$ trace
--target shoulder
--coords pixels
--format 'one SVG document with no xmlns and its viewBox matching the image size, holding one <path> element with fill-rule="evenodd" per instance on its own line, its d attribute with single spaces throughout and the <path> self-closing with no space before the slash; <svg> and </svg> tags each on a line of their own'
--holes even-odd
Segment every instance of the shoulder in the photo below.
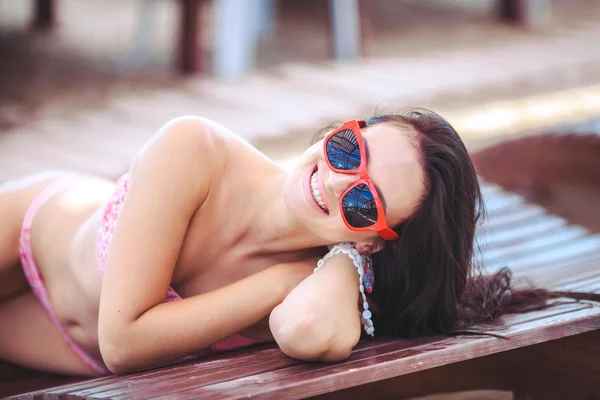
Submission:
<svg viewBox="0 0 600 400">
<path fill-rule="evenodd" d="M 131 168 L 133 174 L 143 164 L 158 164 L 166 169 L 185 170 L 192 173 L 196 170 L 201 170 L 205 174 L 224 159 L 225 149 L 229 136 L 234 136 L 231 132 L 217 123 L 201 117 L 186 115 L 172 119 L 161 126 L 136 155 Z"/>
<path fill-rule="evenodd" d="M 214 122 L 204 118 L 196 116 L 190 116 L 186 115 L 175 118 L 167 122 L 161 127 L 157 131 L 144 147 L 138 156 L 142 156 L 147 149 L 152 148 L 159 148 L 174 151 L 173 156 L 182 156 L 180 157 L 192 156 L 197 157 L 199 151 L 202 151 L 202 155 L 206 157 L 213 155 L 214 151 L 225 142 L 227 137 L 232 133 L 225 128 Z"/>
<path fill-rule="evenodd" d="M 205 118 L 187 115 L 172 119 L 161 126 L 136 155 L 129 171 L 131 186 L 131 192 L 136 187 L 146 194 L 160 192 L 164 193 L 176 191 L 175 195 L 186 197 L 190 196 L 201 202 L 208 192 L 212 180 L 221 170 L 226 159 L 228 136 L 235 136 L 224 127 Z"/>
</svg>

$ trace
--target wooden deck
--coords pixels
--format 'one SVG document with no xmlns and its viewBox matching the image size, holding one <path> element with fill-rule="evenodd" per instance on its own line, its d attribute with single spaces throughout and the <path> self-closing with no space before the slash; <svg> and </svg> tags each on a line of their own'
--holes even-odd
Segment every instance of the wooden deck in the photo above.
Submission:
<svg viewBox="0 0 600 400">
<path fill-rule="evenodd" d="M 51 168 L 71 169 L 115 179 L 126 170 L 134 155 L 159 127 L 171 118 L 184 114 L 197 114 L 216 120 L 255 144 L 278 161 L 288 159 L 305 149 L 316 130 L 332 122 L 371 113 L 378 108 L 391 111 L 407 106 L 430 106 L 449 118 L 466 140 L 504 133 L 515 127 L 506 123 L 511 121 L 520 128 L 542 124 L 561 123 L 573 117 L 600 115 L 600 87 L 569 95 L 550 104 L 553 112 L 547 112 L 535 102 L 491 109 L 481 108 L 483 103 L 525 83 L 532 86 L 549 84 L 567 87 L 583 75 L 599 70 L 589 66 L 600 65 L 600 52 L 590 50 L 600 39 L 598 24 L 583 24 L 569 27 L 543 38 L 529 37 L 520 42 L 501 42 L 489 47 L 452 50 L 420 57 L 367 59 L 357 64 L 284 65 L 265 74 L 256 74 L 240 82 L 226 83 L 198 78 L 191 78 L 168 89 L 144 89 L 113 94 L 103 106 L 87 110 L 51 109 L 43 110 L 38 117 L 0 135 L 0 181 Z M 497 113 L 509 113 L 502 117 Z"/>
</svg>

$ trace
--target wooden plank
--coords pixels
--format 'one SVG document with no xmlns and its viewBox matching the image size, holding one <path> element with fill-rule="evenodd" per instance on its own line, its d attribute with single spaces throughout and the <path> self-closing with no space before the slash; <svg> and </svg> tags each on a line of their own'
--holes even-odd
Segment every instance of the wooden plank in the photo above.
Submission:
<svg viewBox="0 0 600 400">
<path fill-rule="evenodd" d="M 335 383 L 341 379 L 343 385 L 360 384 L 354 380 L 356 373 L 372 380 L 376 370 L 381 379 L 433 367 L 446 363 L 459 361 L 538 342 L 581 332 L 598 327 L 600 323 L 600 309 L 586 304 L 566 304 L 546 310 L 505 317 L 504 322 L 512 326 L 507 329 L 497 329 L 498 333 L 511 336 L 511 340 L 484 337 L 480 338 L 430 338 L 411 341 L 378 339 L 363 342 L 346 363 L 338 364 L 314 363 L 301 363 L 283 356 L 276 348 L 246 353 L 245 359 L 237 361 L 232 353 L 219 359 L 134 375 L 122 378 L 113 377 L 46 391 L 46 398 L 57 398 L 68 394 L 74 398 L 106 398 L 111 397 L 146 398 L 152 395 L 163 395 L 169 398 L 183 398 L 210 393 L 222 393 L 240 387 L 267 387 L 272 396 L 280 397 L 279 389 L 270 392 L 277 381 L 287 388 L 287 381 L 302 378 L 310 388 L 315 383 L 323 390 L 319 375 L 331 376 Z M 354 377 L 341 378 L 348 370 Z M 26 398 L 41 398 L 39 393 Z M 269 368 L 269 362 L 273 362 L 274 368 Z M 277 361 L 284 364 L 275 365 Z M 315 394 L 311 391 L 307 395 Z"/>
<path fill-rule="evenodd" d="M 491 218 L 496 215 L 504 213 L 508 210 L 513 209 L 517 206 L 521 206 L 522 207 L 526 200 L 521 196 L 516 194 L 509 193 L 503 192 L 505 193 L 499 193 L 495 195 L 489 195 L 483 197 L 485 208 L 487 215 Z"/>
<path fill-rule="evenodd" d="M 167 390 L 185 389 L 194 384 L 211 384 L 285 367 L 301 364 L 300 361 L 285 356 L 274 344 L 261 346 L 262 350 L 250 349 L 234 352 L 189 364 L 162 369 L 158 371 L 131 375 L 123 378 L 115 377 L 109 382 L 105 380 L 98 384 L 81 384 L 48 393 L 53 396 L 58 396 L 68 393 L 73 396 L 84 397 L 110 398 L 116 396 L 143 396 L 149 386 L 155 392 L 161 388 Z M 373 349 L 388 343 L 380 340 L 369 343 L 363 343 L 355 350 L 359 352 L 365 349 Z"/>
<path fill-rule="evenodd" d="M 7 156 L 14 155 L 21 157 L 28 157 L 35 161 L 30 165 L 40 165 L 37 170 L 22 171 L 28 173 L 36 172 L 49 169 L 68 169 L 87 172 L 93 171 L 97 171 L 100 176 L 108 176 L 114 173 L 112 166 L 103 159 L 98 159 L 98 155 L 91 157 L 87 154 L 79 154 L 72 143 L 58 143 L 54 141 L 52 137 L 38 135 L 32 133 L 13 136 L 10 142 L 2 141 L 2 151 L 6 152 Z M 6 158 L 1 162 L 7 163 Z"/>
<path fill-rule="evenodd" d="M 435 86 L 429 82 L 421 80 L 408 80 L 406 76 L 414 76 L 420 73 L 419 69 L 425 65 L 413 66 L 408 61 L 401 66 L 372 68 L 368 65 L 355 66 L 331 65 L 317 67 L 298 64 L 292 64 L 284 65 L 279 68 L 285 79 L 297 82 L 311 82 L 311 86 L 319 87 L 325 91 L 354 101 L 355 103 L 350 112 L 354 109 L 359 109 L 369 105 L 380 103 L 382 99 L 393 98 L 396 103 L 410 97 L 414 98 L 414 93 L 419 93 L 420 98 L 430 96 Z M 442 85 L 441 79 L 437 78 L 433 80 Z M 403 92 L 398 92 L 397 87 L 402 87 Z M 398 68 L 402 68 L 403 72 L 398 72 Z"/>
<path fill-rule="evenodd" d="M 210 82 L 206 82 L 197 88 L 209 94 L 222 103 L 253 110 L 260 115 L 271 115 L 286 121 L 287 126 L 293 125 L 295 130 L 311 129 L 321 125 L 325 125 L 340 118 L 349 117 L 357 108 L 343 97 L 334 94 L 324 95 L 321 88 L 317 90 L 309 90 L 314 85 L 304 82 L 302 90 L 289 84 L 289 80 L 270 77 L 258 76 L 247 79 L 241 83 L 228 85 Z"/>
<path fill-rule="evenodd" d="M 600 274 L 598 267 L 600 264 L 600 256 L 596 254 L 594 257 L 582 257 L 576 261 L 572 261 L 567 265 L 556 264 L 550 268 L 539 268 L 534 270 L 524 271 L 516 271 L 514 274 L 515 278 L 525 278 L 530 282 L 537 287 L 560 291 L 594 291 L 597 286 L 594 286 Z"/>
<path fill-rule="evenodd" d="M 566 231 L 575 230 L 582 231 L 581 227 L 568 227 L 565 219 L 559 217 L 543 214 L 510 223 L 505 223 L 493 229 L 488 229 L 485 225 L 477 233 L 477 239 L 480 245 L 486 246 L 486 251 L 495 248 L 499 250 L 511 245 L 522 243 L 532 238 L 544 236 L 546 232 L 560 233 Z M 583 234 L 587 233 L 584 229 Z"/>
<path fill-rule="evenodd" d="M 185 379 L 189 380 L 189 376 L 198 376 L 211 382 L 218 382 L 227 377 L 227 373 L 234 376 L 243 376 L 248 373 L 248 368 L 258 368 L 250 372 L 262 371 L 263 359 L 273 364 L 270 368 L 276 368 L 281 361 L 291 366 L 301 362 L 287 357 L 274 345 L 263 345 L 257 347 L 249 348 L 204 358 L 195 362 L 166 367 L 137 373 L 125 376 L 109 376 L 31 393 L 24 397 L 29 399 L 38 398 L 61 398 L 66 395 L 76 393 L 79 397 L 87 396 L 104 391 L 111 391 L 122 387 L 135 388 L 143 388 L 146 384 L 168 381 L 172 383 L 182 377 L 186 386 Z M 375 348 L 382 344 L 381 340 L 359 344 L 357 352 L 364 348 Z M 225 377 L 213 372 L 224 367 Z M 208 375 L 202 377 L 203 373 Z"/>
<path fill-rule="evenodd" d="M 133 396 L 144 399 L 148 387 L 154 392 L 159 391 L 169 391 L 184 390 L 191 385 L 200 385 L 211 384 L 236 378 L 250 374 L 249 369 L 251 365 L 251 373 L 260 373 L 270 371 L 301 363 L 297 360 L 293 360 L 287 357 L 277 349 L 272 348 L 265 351 L 260 351 L 250 354 L 246 357 L 232 357 L 211 362 L 196 362 L 183 371 L 171 371 L 160 380 L 155 377 L 132 380 L 126 385 L 119 381 L 111 385 L 104 385 L 69 393 L 74 396 L 100 398 L 126 397 Z"/>
<path fill-rule="evenodd" d="M 597 244 L 599 237 L 593 236 L 586 236 L 590 232 L 578 226 L 571 225 L 563 218 L 541 212 L 540 207 L 533 207 L 531 212 L 523 212 L 531 207 L 527 204 L 520 204 L 515 200 L 511 200 L 513 207 L 505 208 L 503 213 L 495 212 L 478 228 L 476 240 L 483 254 L 484 262 L 493 269 L 504 264 L 516 267 L 537 264 L 563 259 L 565 255 L 577 256 L 577 252 L 592 252 L 600 249 Z M 556 254 L 559 248 L 565 248 L 565 254 Z M 492 199 L 501 196 L 491 195 Z M 500 200 L 495 200 L 498 205 Z"/>
<path fill-rule="evenodd" d="M 458 391 L 489 390 L 510 392 L 509 398 L 538 400 L 555 399 L 594 399 L 600 391 L 600 347 L 600 331 L 594 331 L 558 340 L 552 341 L 440 367 L 326 394 L 315 397 L 314 400 L 377 399 L 404 399 L 442 393 L 453 393 Z M 473 396 L 468 399 L 487 399 L 487 396 Z"/>
<path fill-rule="evenodd" d="M 114 111 L 121 114 L 130 124 L 152 124 L 156 130 L 171 119 L 183 115 L 198 115 L 212 120 L 223 125 L 242 138 L 250 138 L 263 135 L 267 136 L 282 132 L 285 128 L 287 122 L 279 116 L 267 118 L 245 103 L 229 103 L 221 101 L 218 97 L 209 93 L 205 96 L 200 93 L 188 91 L 189 92 L 165 92 L 158 94 L 148 93 L 129 98 L 114 99 L 110 106 Z M 248 103 L 252 102 L 251 98 Z"/>
<path fill-rule="evenodd" d="M 580 274 L 574 278 L 569 280 L 557 280 L 558 284 L 555 286 L 555 290 L 560 291 L 572 291 L 588 293 L 600 294 L 600 272 L 598 272 L 600 265 L 600 258 L 598 258 L 594 264 L 587 265 L 587 270 L 592 270 L 588 275 Z"/>
<path fill-rule="evenodd" d="M 469 359 L 585 332 L 600 328 L 600 308 L 591 308 L 541 319 L 529 324 L 523 324 L 503 332 L 510 334 L 511 340 L 492 338 L 471 339 L 449 338 L 424 348 L 414 347 L 356 359 L 352 355 L 349 360 L 341 364 L 319 366 L 306 364 L 301 365 L 224 383 L 190 389 L 177 393 L 166 393 L 153 398 L 185 399 L 208 395 L 225 399 L 246 398 L 251 396 L 255 398 L 302 398 L 419 371 Z"/>
<path fill-rule="evenodd" d="M 507 243 L 503 246 L 497 245 L 492 247 L 493 241 L 487 242 L 485 258 L 490 262 L 518 254 L 526 252 L 535 252 L 546 248 L 560 246 L 578 239 L 582 239 L 588 236 L 588 231 L 580 227 L 566 226 L 553 229 L 546 228 L 544 235 L 541 227 L 537 227 L 537 231 L 538 235 L 534 235 L 522 238 L 516 238 L 511 242 Z M 536 225 L 527 225 L 529 227 Z"/>
<path fill-rule="evenodd" d="M 510 212 L 485 219 L 484 231 L 479 230 L 478 234 L 484 234 L 488 232 L 501 229 L 506 225 L 514 225 L 520 222 L 526 221 L 530 218 L 537 217 L 545 213 L 544 209 L 540 206 L 528 205 L 529 207 L 517 208 L 512 212 Z"/>
<path fill-rule="evenodd" d="M 299 361 L 286 357 L 280 350 L 271 345 L 263 345 L 263 346 L 248 348 L 224 354 L 207 357 L 193 363 L 189 363 L 155 369 L 125 376 L 108 376 L 71 385 L 63 386 L 45 391 L 45 395 L 54 398 L 71 393 L 78 393 L 82 396 L 89 396 L 97 392 L 112 390 L 123 386 L 130 387 L 148 384 L 148 383 L 165 381 L 167 378 L 176 380 L 181 375 L 190 376 L 198 376 L 205 372 L 208 381 L 219 380 L 221 375 L 236 374 L 236 368 L 243 368 L 247 365 L 256 365 L 258 369 L 265 368 L 276 368 L 282 362 L 289 364 L 299 363 Z M 27 398 L 37 398 L 42 395 L 38 393 Z M 267 365 L 272 362 L 272 366 Z"/>
<path fill-rule="evenodd" d="M 539 267 L 552 262 L 557 262 L 562 260 L 566 262 L 571 258 L 581 255 L 588 254 L 600 251 L 600 235 L 598 236 L 588 236 L 569 241 L 560 246 L 551 246 L 540 248 L 536 251 L 522 251 L 516 254 L 499 259 L 491 260 L 487 263 L 488 268 L 493 270 L 505 266 L 512 268 Z"/>
<path fill-rule="evenodd" d="M 489 230 L 504 228 L 505 223 L 515 225 L 515 223 L 522 222 L 522 218 L 538 217 L 542 216 L 545 218 L 561 218 L 557 216 L 550 214 L 542 207 L 536 204 L 526 203 L 523 196 L 514 194 L 505 197 L 502 193 L 484 195 L 483 199 L 485 206 L 481 222 L 484 224 L 478 227 L 478 234 L 484 234 Z M 482 181 L 480 185 L 486 185 Z"/>
</svg>

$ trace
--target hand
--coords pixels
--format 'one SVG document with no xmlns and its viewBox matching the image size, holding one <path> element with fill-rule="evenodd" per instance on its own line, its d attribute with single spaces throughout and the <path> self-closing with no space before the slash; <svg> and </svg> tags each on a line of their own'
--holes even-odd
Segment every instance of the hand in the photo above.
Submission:
<svg viewBox="0 0 600 400">
<path fill-rule="evenodd" d="M 344 254 L 338 254 L 329 258 L 319 271 L 313 274 L 315 265 L 311 263 L 308 273 L 302 265 L 288 265 L 286 272 L 288 281 L 294 288 L 285 298 L 281 304 L 274 308 L 270 316 L 270 328 L 277 343 L 283 352 L 291 357 L 303 360 L 337 361 L 345 359 L 360 339 L 361 329 L 359 315 L 357 309 L 359 294 L 358 287 L 359 277 L 351 259 Z M 323 317 L 322 310 L 327 310 L 327 318 Z"/>
</svg>

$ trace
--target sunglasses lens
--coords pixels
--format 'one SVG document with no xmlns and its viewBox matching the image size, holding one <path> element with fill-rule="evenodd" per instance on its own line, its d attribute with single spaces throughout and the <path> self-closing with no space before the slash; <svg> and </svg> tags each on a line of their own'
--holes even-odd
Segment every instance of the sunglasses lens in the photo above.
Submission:
<svg viewBox="0 0 600 400">
<path fill-rule="evenodd" d="M 342 170 L 353 170 L 358 169 L 361 163 L 361 158 L 358 140 L 354 132 L 349 129 L 345 129 L 330 137 L 327 142 L 326 147 L 327 156 L 330 163 L 333 167 Z"/>
<path fill-rule="evenodd" d="M 346 220 L 349 225 L 356 228 L 362 228 L 374 225 L 378 219 L 378 213 L 373 194 L 367 185 L 363 184 L 358 184 L 345 195 L 342 201 L 343 212 Z"/>
</svg>

